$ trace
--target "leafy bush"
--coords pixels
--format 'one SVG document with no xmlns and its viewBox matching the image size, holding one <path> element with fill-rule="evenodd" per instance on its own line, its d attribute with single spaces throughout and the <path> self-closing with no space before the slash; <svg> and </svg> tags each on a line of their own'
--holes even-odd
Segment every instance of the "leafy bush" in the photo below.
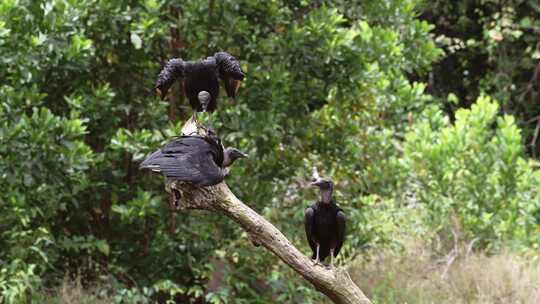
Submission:
<svg viewBox="0 0 540 304">
<path fill-rule="evenodd" d="M 337 199 L 349 216 L 349 235 L 339 262 L 346 264 L 369 248 L 400 244 L 393 236 L 405 220 L 399 204 L 421 200 L 434 212 L 425 212 L 433 218 L 428 227 L 442 227 L 449 214 L 456 213 L 470 235 L 481 233 L 486 246 L 515 238 L 521 246 L 536 243 L 533 236 L 537 195 L 538 175 L 523 158 L 518 131 L 509 118 L 503 118 L 493 134 L 489 121 L 495 121 L 496 108 L 486 114 L 469 114 L 462 125 L 472 122 L 483 141 L 476 143 L 461 129 L 454 130 L 432 106 L 439 101 L 426 94 L 427 84 L 410 81 L 410 75 L 423 74 L 443 55 L 432 39 L 433 26 L 418 18 L 420 0 L 363 1 L 184 1 L 180 4 L 169 0 L 121 1 L 8 0 L 0 2 L 0 176 L 0 296 L 5 303 L 29 301 L 34 293 L 60 286 L 66 275 L 80 273 L 82 286 L 100 286 L 96 294 L 119 302 L 170 301 L 189 303 L 205 300 L 212 303 L 317 302 L 322 297 L 294 273 L 265 251 L 254 249 L 242 229 L 217 214 L 171 213 L 167 206 L 161 179 L 138 171 L 138 161 L 176 134 L 191 111 L 175 87 L 170 100 L 160 101 L 151 89 L 159 68 L 170 57 L 179 56 L 193 61 L 223 49 L 237 56 L 248 75 L 233 107 L 222 94 L 219 111 L 206 119 L 212 119 L 225 144 L 238 147 L 255 157 L 233 168 L 227 181 L 241 199 L 273 222 L 305 252 L 309 251 L 301 224 L 304 208 L 315 200 L 315 191 L 303 189 L 313 165 L 337 182 Z M 427 162 L 437 136 L 447 132 L 472 142 L 441 157 L 449 163 L 439 169 L 437 161 Z M 476 208 L 474 190 L 462 181 L 480 184 L 483 179 L 491 183 Z M 430 188 L 419 186 L 458 167 L 464 179 L 448 177 Z M 423 121 L 407 131 L 406 127 L 428 107 Z M 464 162 L 471 162 L 479 171 L 467 171 Z M 475 159 L 475 148 L 491 167 L 482 166 L 484 159 Z M 432 129 L 425 126 L 427 120 L 437 124 Z M 399 155 L 402 144 L 406 155 Z"/>
<path fill-rule="evenodd" d="M 540 170 L 534 170 L 524 157 L 521 134 L 512 116 L 498 116 L 498 104 L 487 97 L 481 97 L 470 109 L 461 109 L 456 112 L 456 120 L 452 125 L 437 107 L 429 108 L 405 136 L 403 157 L 399 160 L 404 176 L 403 190 L 414 197 L 417 203 L 425 204 L 430 209 L 428 221 L 429 225 L 439 230 L 454 226 L 455 229 L 465 231 L 467 239 L 479 238 L 484 246 L 499 247 L 502 243 L 524 248 L 530 245 L 537 249 L 540 243 L 538 231 L 540 203 Z M 451 220 L 454 216 L 457 220 L 457 225 L 451 225 Z"/>
<path fill-rule="evenodd" d="M 66 232 L 65 239 L 70 239 L 69 233 L 63 225 L 67 211 L 77 207 L 79 194 L 88 186 L 88 168 L 93 159 L 92 151 L 83 141 L 86 130 L 81 120 L 77 118 L 72 119 L 55 116 L 46 108 L 34 108 L 31 115 L 22 114 L 16 119 L 8 115 L 10 111 L 3 112 L 0 116 L 4 118 L 0 130 L 0 141 L 7 143 L 0 146 L 0 167 L 3 182 L 0 196 L 2 215 L 0 219 L 0 241 L 3 249 L 0 253 L 0 287 L 7 303 L 15 302 L 18 295 L 24 295 L 27 290 L 38 287 L 42 277 L 59 259 L 57 247 L 62 245 L 57 233 L 60 229 Z"/>
<path fill-rule="evenodd" d="M 455 110 L 472 105 L 480 94 L 488 94 L 500 102 L 503 112 L 514 115 L 518 124 L 523 130 L 523 137 L 528 142 L 527 151 L 537 157 L 540 146 L 538 141 L 534 142 L 534 131 L 538 121 L 533 119 L 540 114 L 540 107 L 538 102 L 540 83 L 540 48 L 537 30 L 540 25 L 538 1 L 532 0 L 489 1 L 452 1 L 436 0 L 424 2 L 421 18 L 435 25 L 436 43 L 445 51 L 446 56 L 434 65 L 429 77 L 421 77 L 430 83 L 430 93 L 443 99 L 449 94 L 456 94 L 460 100 L 445 102 L 445 109 L 452 115 Z"/>
</svg>

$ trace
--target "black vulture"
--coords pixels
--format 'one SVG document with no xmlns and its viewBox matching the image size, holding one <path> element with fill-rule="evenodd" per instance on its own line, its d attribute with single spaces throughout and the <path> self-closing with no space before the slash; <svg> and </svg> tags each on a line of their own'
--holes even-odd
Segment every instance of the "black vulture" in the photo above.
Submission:
<svg viewBox="0 0 540 304">
<path fill-rule="evenodd" d="M 337 205 L 332 197 L 333 189 L 333 185 L 332 181 L 320 178 L 316 178 L 310 185 L 319 187 L 321 196 L 320 200 L 309 207 L 305 211 L 305 220 L 304 220 L 306 235 L 310 246 L 313 252 L 312 259 L 314 259 L 316 264 L 325 259 L 329 254 L 331 259 L 330 266 L 333 267 L 333 258 L 336 257 L 340 250 L 344 241 L 345 235 L 346 216 L 342 209 Z"/>
<path fill-rule="evenodd" d="M 155 87 L 159 96 L 164 99 L 175 80 L 182 79 L 184 92 L 183 92 L 188 99 L 192 108 L 197 112 L 206 111 L 213 112 L 217 106 L 217 100 L 219 93 L 219 78 L 223 81 L 227 95 L 234 100 L 241 81 L 243 80 L 245 76 L 238 61 L 231 55 L 225 52 L 218 52 L 212 56 L 202 60 L 196 61 L 184 61 L 179 58 L 174 58 L 168 61 L 159 74 Z M 202 91 L 207 91 L 210 95 L 210 100 L 206 109 L 200 104 L 198 94 Z"/>
<path fill-rule="evenodd" d="M 168 181 L 180 181 L 189 182 L 198 187 L 202 187 L 214 185 L 220 183 L 227 174 L 227 167 L 233 164 L 237 159 L 246 157 L 248 156 L 234 148 L 228 148 L 224 149 L 219 138 L 211 135 L 205 136 L 187 136 L 183 135 L 168 143 L 163 147 L 150 155 L 140 165 L 140 169 L 150 169 L 155 172 L 160 172 L 166 177 Z"/>
</svg>

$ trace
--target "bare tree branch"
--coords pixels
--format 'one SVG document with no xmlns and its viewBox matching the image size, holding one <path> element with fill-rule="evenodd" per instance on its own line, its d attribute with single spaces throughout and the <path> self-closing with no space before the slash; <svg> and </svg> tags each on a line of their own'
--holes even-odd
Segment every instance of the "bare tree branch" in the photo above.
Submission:
<svg viewBox="0 0 540 304">
<path fill-rule="evenodd" d="M 230 190 L 228 186 L 223 182 L 215 186 L 201 188 L 197 188 L 188 183 L 178 182 L 172 182 L 165 188 L 172 194 L 175 206 L 181 210 L 188 210 L 193 209 L 220 212 L 232 219 L 242 227 L 248 234 L 251 240 L 265 247 L 315 286 L 317 290 L 325 294 L 336 303 L 343 304 L 366 304 L 371 302 L 351 279 L 345 268 L 328 269 L 323 266 L 316 265 L 296 248 L 291 243 L 277 228 L 253 210 L 240 201 Z"/>
<path fill-rule="evenodd" d="M 178 181 L 166 182 L 165 189 L 171 195 L 169 203 L 172 209 L 185 210 L 204 210 L 223 213 L 241 226 L 247 233 L 251 241 L 266 248 L 310 282 L 321 292 L 338 304 L 370 304 L 370 301 L 352 280 L 345 268 L 328 269 L 320 265 L 314 265 L 311 259 L 302 254 L 278 229 L 265 219 L 238 199 L 224 182 L 214 186 L 198 188 L 189 183 Z M 209 130 L 196 121 L 192 116 L 183 126 L 182 131 L 183 135 L 197 134 L 203 136 L 208 134 Z M 318 176 L 317 168 L 313 167 L 313 176 Z"/>
</svg>

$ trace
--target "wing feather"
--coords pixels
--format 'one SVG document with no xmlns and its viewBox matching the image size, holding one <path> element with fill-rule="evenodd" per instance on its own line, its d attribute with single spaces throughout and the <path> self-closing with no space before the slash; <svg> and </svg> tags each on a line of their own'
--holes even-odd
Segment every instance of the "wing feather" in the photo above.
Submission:
<svg viewBox="0 0 540 304">
<path fill-rule="evenodd" d="M 314 233 L 313 228 L 314 230 L 315 212 L 313 206 L 306 208 L 305 213 L 304 223 L 306 235 L 309 244 L 312 250 L 314 256 L 316 253 L 316 244 L 314 236 Z"/>
<path fill-rule="evenodd" d="M 176 80 L 184 77 L 184 61 L 179 58 L 173 58 L 168 61 L 160 72 L 158 78 L 156 82 L 155 87 L 161 99 L 164 99 L 169 89 Z"/>
<path fill-rule="evenodd" d="M 346 217 L 345 213 L 341 210 L 340 209 L 337 213 L 336 217 L 337 225 L 337 242 L 336 246 L 334 250 L 334 258 L 338 254 L 343 244 L 345 238 L 346 224 Z"/>
<path fill-rule="evenodd" d="M 159 172 L 169 179 L 190 182 L 199 187 L 214 185 L 222 181 L 224 176 L 221 167 L 215 162 L 219 157 L 220 147 L 204 138 L 195 136 L 183 136 L 167 144 L 162 148 L 151 154 L 140 166 L 141 169 L 150 169 L 155 172 Z"/>
</svg>

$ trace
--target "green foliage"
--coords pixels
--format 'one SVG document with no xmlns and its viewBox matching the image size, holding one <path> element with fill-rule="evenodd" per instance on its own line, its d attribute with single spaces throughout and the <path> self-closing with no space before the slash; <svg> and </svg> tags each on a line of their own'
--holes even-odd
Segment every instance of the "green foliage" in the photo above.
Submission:
<svg viewBox="0 0 540 304">
<path fill-rule="evenodd" d="M 540 171 L 532 169 L 524 157 L 521 135 L 512 116 L 498 117 L 498 104 L 485 97 L 480 97 L 470 110 L 462 108 L 456 112 L 456 121 L 452 125 L 435 106 L 428 109 L 420 120 L 406 133 L 403 157 L 398 160 L 407 174 L 403 188 L 419 202 L 429 207 L 429 225 L 438 229 L 448 229 L 452 216 L 458 219 L 457 229 L 461 229 L 467 233 L 469 239 L 478 238 L 484 246 L 492 246 L 497 247 L 503 244 L 526 248 L 530 246 L 537 248 L 540 244 L 538 233 L 540 202 Z"/>
<path fill-rule="evenodd" d="M 1 161 L 0 168 L 2 175 L 2 189 L 0 196 L 2 214 L 0 240 L 3 249 L 0 255 L 0 284 L 7 303 L 14 302 L 28 290 L 37 287 L 41 277 L 58 259 L 58 247 L 60 241 L 56 233 L 67 219 L 62 216 L 70 209 L 78 205 L 77 197 L 89 184 L 86 172 L 93 159 L 93 153 L 83 141 L 86 130 L 81 120 L 77 118 L 72 119 L 55 116 L 46 108 L 33 108 L 31 116 L 24 113 L 15 120 L 7 115 L 1 115 L 3 123 L 0 128 L 0 141 L 7 144 L 0 146 Z"/>
<path fill-rule="evenodd" d="M 462 106 L 470 106 L 480 94 L 488 94 L 500 102 L 502 110 L 508 114 L 513 114 L 524 131 L 524 138 L 529 143 L 528 152 L 534 155 L 538 155 L 540 143 L 533 140 L 537 121 L 530 120 L 540 115 L 540 107 L 538 102 L 540 83 L 540 44 L 538 44 L 538 35 L 540 7 L 537 0 L 485 1 L 465 1 L 425 1 L 422 18 L 435 25 L 436 42 L 446 51 L 447 56 L 435 65 L 429 79 L 432 94 L 443 99 L 449 94 L 456 94 L 460 99 L 458 104 L 446 103 L 446 109 L 453 111 Z"/>
<path fill-rule="evenodd" d="M 336 199 L 348 214 L 348 238 L 338 262 L 347 264 L 369 248 L 400 247 L 395 233 L 408 224 L 420 231 L 443 228 L 449 216 L 456 214 L 470 237 L 481 236 L 484 245 L 496 247 L 503 242 L 515 242 L 517 246 L 535 246 L 534 231 L 538 231 L 538 171 L 524 158 L 520 134 L 511 116 L 499 118 L 497 106 L 484 100 L 472 110 L 460 112 L 453 127 L 434 104 L 438 102 L 425 93 L 426 85 L 409 79 L 426 72 L 443 54 L 431 38 L 432 25 L 418 18 L 420 0 L 362 1 L 184 1 L 180 4 L 169 0 L 126 1 L 11 0 L 0 2 L 0 191 L 0 303 L 31 302 L 37 292 L 53 289 L 69 276 L 80 273 L 83 286 L 99 285 L 98 296 L 121 303 L 168 302 L 192 303 L 204 300 L 211 303 L 318 303 L 324 298 L 270 253 L 253 247 L 243 230 L 217 214 L 170 213 L 161 178 L 140 172 L 137 167 L 144 156 L 177 134 L 191 110 L 175 88 L 170 101 L 159 101 L 151 88 L 161 65 L 172 56 L 194 60 L 224 49 L 238 57 L 248 75 L 233 106 L 222 95 L 218 112 L 209 117 L 227 145 L 236 146 L 254 157 L 234 167 L 227 181 L 240 198 L 279 227 L 304 252 L 309 253 L 301 223 L 304 209 L 316 199 L 315 190 L 303 188 L 313 166 L 336 181 Z M 399 208 L 413 200 L 427 205 L 413 219 Z M 423 117 L 414 125 L 414 117 Z"/>
</svg>

